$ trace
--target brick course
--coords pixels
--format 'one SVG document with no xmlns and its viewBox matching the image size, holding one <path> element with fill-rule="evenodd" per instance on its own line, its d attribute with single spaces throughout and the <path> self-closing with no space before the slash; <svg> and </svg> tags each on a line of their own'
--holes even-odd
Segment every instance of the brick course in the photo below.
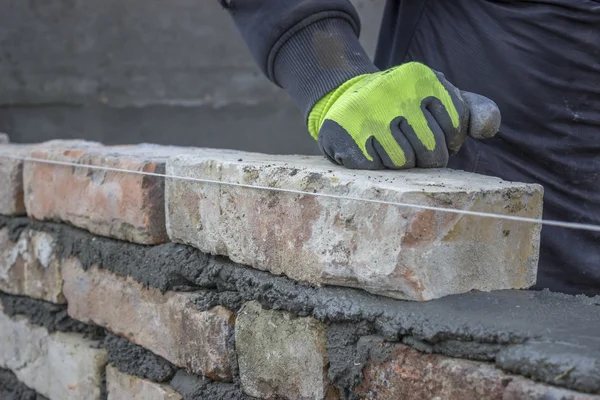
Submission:
<svg viewBox="0 0 600 400">
<path fill-rule="evenodd" d="M 363 370 L 363 381 L 356 391 L 363 399 L 392 400 L 401 398 L 407 400 L 419 400 L 427 398 L 438 398 L 446 400 L 535 400 L 557 399 L 566 400 L 600 400 L 600 396 L 584 394 L 535 382 L 521 377 L 507 374 L 496 368 L 492 364 L 448 357 L 434 354 L 424 354 L 408 346 L 401 344 L 391 344 L 379 341 L 379 347 L 388 347 L 390 352 L 389 359 L 383 362 L 369 362 Z"/>
<path fill-rule="evenodd" d="M 44 328 L 30 324 L 24 317 L 11 318 L 3 313 L 0 306 L 0 367 L 12 370 L 20 381 L 50 399 L 79 400 L 94 400 L 100 398 L 101 377 L 106 361 L 106 351 L 98 347 L 98 342 L 86 339 L 81 334 L 57 332 L 51 334 Z"/>
<path fill-rule="evenodd" d="M 199 296 L 193 293 L 163 292 L 157 289 L 144 287 L 133 279 L 120 276 L 94 266 L 85 272 L 77 259 L 71 258 L 62 264 L 62 273 L 64 281 L 63 291 L 68 303 L 68 314 L 73 318 L 86 323 L 95 323 L 149 350 L 176 365 L 187 369 L 192 372 L 220 381 L 231 381 L 232 377 L 229 361 L 230 350 L 227 342 L 234 325 L 234 314 L 225 308 L 218 306 L 205 311 L 200 311 L 193 301 Z"/>
</svg>

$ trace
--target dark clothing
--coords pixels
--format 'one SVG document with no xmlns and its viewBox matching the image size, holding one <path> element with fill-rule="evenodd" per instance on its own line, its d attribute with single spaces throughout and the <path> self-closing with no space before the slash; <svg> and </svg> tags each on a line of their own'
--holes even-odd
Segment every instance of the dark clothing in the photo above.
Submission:
<svg viewBox="0 0 600 400">
<path fill-rule="evenodd" d="M 568 221 L 600 225 L 600 2 L 596 0 L 533 0 L 527 1 L 493 0 L 387 0 L 374 64 L 381 70 L 408 61 L 419 61 L 440 72 L 459 89 L 487 96 L 498 104 L 502 114 L 502 126 L 494 139 L 479 141 L 468 139 L 459 153 L 451 158 L 449 167 L 500 177 L 506 180 L 541 183 L 544 187 L 544 219 Z M 245 4 L 261 4 L 253 14 L 232 14 L 257 60 L 266 71 L 274 69 L 269 78 L 286 89 L 306 113 L 318 98 L 344 81 L 348 76 L 370 68 L 357 44 L 358 18 L 347 0 L 234 0 L 232 4 L 242 10 Z M 600 232 L 543 226 L 537 287 L 568 293 L 600 294 Z M 310 22 L 293 32 L 294 41 L 280 40 L 292 28 L 268 12 L 278 6 L 288 20 Z M 315 40 L 326 36 L 321 28 L 302 36 L 315 20 L 328 23 L 334 40 Z M 276 43 L 279 39 L 279 47 L 266 58 L 254 49 L 253 43 Z M 265 25 L 259 33 L 246 29 L 241 15 L 253 18 Z M 340 54 L 344 54 L 344 63 L 323 62 L 322 54 Z M 315 49 L 315 42 L 328 46 L 329 51 Z M 323 69 L 329 71 L 326 80 L 318 78 Z M 328 22 L 313 15 L 333 15 Z M 278 64 L 278 54 L 284 54 L 287 61 Z M 291 61 L 293 54 L 302 56 Z"/>
</svg>

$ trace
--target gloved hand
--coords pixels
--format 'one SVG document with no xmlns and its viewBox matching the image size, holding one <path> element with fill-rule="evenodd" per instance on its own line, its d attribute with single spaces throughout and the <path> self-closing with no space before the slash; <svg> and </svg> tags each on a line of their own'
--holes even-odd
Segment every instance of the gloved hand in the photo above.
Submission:
<svg viewBox="0 0 600 400">
<path fill-rule="evenodd" d="M 493 137 L 500 127 L 500 113 L 496 104 L 488 98 L 476 94 L 460 91 L 448 82 L 443 75 L 420 63 L 411 62 L 384 71 L 358 76 L 346 82 L 320 99 L 311 109 L 308 119 L 308 127 L 311 134 L 318 142 L 322 152 L 333 162 L 354 169 L 380 169 L 435 168 L 446 167 L 451 154 L 458 152 L 467 135 L 479 139 Z"/>
</svg>

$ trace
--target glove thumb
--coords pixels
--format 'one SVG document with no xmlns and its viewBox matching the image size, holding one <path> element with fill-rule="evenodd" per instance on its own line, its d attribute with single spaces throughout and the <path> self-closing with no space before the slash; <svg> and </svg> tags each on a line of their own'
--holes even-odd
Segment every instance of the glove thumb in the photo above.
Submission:
<svg viewBox="0 0 600 400">
<path fill-rule="evenodd" d="M 473 93 L 461 91 L 462 98 L 469 111 L 469 118 L 468 135 L 476 139 L 484 139 L 493 137 L 498 131 L 500 127 L 501 121 L 500 111 L 495 102 L 486 97 Z"/>
</svg>

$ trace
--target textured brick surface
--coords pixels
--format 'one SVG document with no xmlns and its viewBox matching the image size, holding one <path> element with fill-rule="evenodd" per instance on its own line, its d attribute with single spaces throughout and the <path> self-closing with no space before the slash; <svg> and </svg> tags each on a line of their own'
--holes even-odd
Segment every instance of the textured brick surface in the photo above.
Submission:
<svg viewBox="0 0 600 400">
<path fill-rule="evenodd" d="M 382 342 L 378 346 L 382 353 L 389 352 L 387 361 L 379 362 L 370 361 L 363 370 L 363 381 L 356 391 L 361 398 L 383 400 L 410 399 L 479 400 L 523 400 L 527 399 L 542 400 L 552 399 L 571 400 L 600 400 L 600 396 L 588 395 L 533 382 L 527 379 L 506 374 L 490 364 L 429 354 L 424 354 L 402 344 L 386 344 Z"/>
<path fill-rule="evenodd" d="M 2 144 L 0 140 L 0 214 L 13 216 L 26 215 L 26 210 L 24 199 L 23 175 L 24 161 L 18 159 L 5 157 L 24 157 L 31 156 L 31 152 L 36 149 L 45 148 L 58 148 L 65 149 L 84 146 L 99 146 L 98 143 L 79 140 L 53 140 L 35 144 Z"/>
<path fill-rule="evenodd" d="M 276 398 L 280 395 L 287 399 L 336 399 L 340 396 L 327 378 L 328 359 L 325 344 L 325 325 L 312 318 L 295 318 L 286 312 L 269 310 L 263 310 L 259 303 L 254 301 L 245 304 L 238 314 L 235 333 L 236 345 L 242 389 L 248 395 L 261 398 Z"/>
<path fill-rule="evenodd" d="M 2 156 L 26 156 L 28 150 L 31 146 L 26 145 L 6 144 L 0 144 L 0 214 L 13 216 L 26 215 L 25 205 L 23 199 L 23 161 L 6 158 Z"/>
<path fill-rule="evenodd" d="M 17 242 L 12 242 L 9 237 L 7 228 L 1 228 L 0 233 L 0 290 L 7 293 L 32 297 L 54 303 L 66 303 L 62 291 L 62 280 L 57 246 L 55 238 L 50 233 L 28 230 L 24 230 L 20 235 Z"/>
<path fill-rule="evenodd" d="M 171 292 L 162 293 L 157 289 L 144 287 L 130 278 L 126 278 L 95 267 L 84 271 L 77 259 L 71 258 L 62 263 L 63 291 L 68 303 L 68 315 L 83 322 L 93 322 L 149 350 L 176 365 L 183 367 L 196 374 L 204 375 L 216 380 L 228 381 L 232 378 L 229 363 L 229 351 L 227 340 L 233 329 L 234 315 L 224 307 L 218 306 L 206 311 L 199 311 L 194 302 L 198 294 Z"/>
<path fill-rule="evenodd" d="M 101 170 L 84 167 L 77 167 L 36 163 L 27 163 L 24 169 L 25 201 L 28 215 L 37 219 L 46 219 L 67 222 L 96 234 L 143 244 L 155 244 L 169 241 L 165 229 L 164 206 L 164 178 L 133 173 Z M 182 148 L 148 145 L 139 146 L 91 147 L 65 151 L 49 149 L 39 149 L 31 153 L 34 157 L 48 160 L 152 173 L 164 173 L 166 159 L 168 155 L 183 152 Z"/>
<path fill-rule="evenodd" d="M 106 369 L 107 399 L 110 400 L 180 400 L 184 398 L 169 385 L 161 384 L 122 373 L 115 367 L 108 365 Z"/>
<path fill-rule="evenodd" d="M 41 394 L 51 399 L 78 400 L 94 400 L 100 398 L 101 377 L 106 361 L 106 351 L 98 347 L 98 342 L 85 339 L 79 334 L 57 332 L 51 334 L 44 328 L 32 325 L 23 317 L 11 318 L 0 311 L 0 367 L 12 370 L 20 381 Z"/>
<path fill-rule="evenodd" d="M 536 279 L 540 226 L 535 224 L 388 205 L 186 181 L 167 180 L 167 228 L 172 240 L 190 244 L 205 252 L 228 256 L 235 261 L 308 283 L 351 286 L 392 297 L 415 300 L 426 300 L 477 289 L 485 291 L 497 289 L 529 287 Z M 363 198 L 539 218 L 542 211 L 542 186 L 505 182 L 499 179 L 450 170 L 374 171 L 354 171 L 334 166 L 320 157 L 278 156 L 208 151 L 203 155 L 174 157 L 168 161 L 167 172 L 175 175 Z"/>
</svg>

